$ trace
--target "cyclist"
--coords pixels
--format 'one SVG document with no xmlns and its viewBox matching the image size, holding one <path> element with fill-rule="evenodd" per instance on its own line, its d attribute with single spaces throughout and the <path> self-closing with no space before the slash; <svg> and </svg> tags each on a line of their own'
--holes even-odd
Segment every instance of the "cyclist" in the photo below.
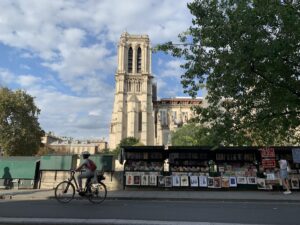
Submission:
<svg viewBox="0 0 300 225">
<path fill-rule="evenodd" d="M 94 162 L 90 159 L 89 158 L 90 154 L 88 151 L 84 151 L 83 153 L 82 151 L 82 156 L 84 160 L 83 163 L 74 171 L 81 171 L 81 169 L 85 169 L 86 170 L 77 176 L 79 188 L 78 192 L 82 192 L 83 191 L 82 186 L 82 178 L 87 178 L 88 180 L 95 176 L 96 167 L 97 168 Z"/>
</svg>

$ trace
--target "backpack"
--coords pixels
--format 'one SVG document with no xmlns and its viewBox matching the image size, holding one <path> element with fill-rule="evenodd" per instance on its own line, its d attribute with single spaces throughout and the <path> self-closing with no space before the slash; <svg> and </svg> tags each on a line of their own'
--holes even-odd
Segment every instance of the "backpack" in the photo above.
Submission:
<svg viewBox="0 0 300 225">
<path fill-rule="evenodd" d="M 90 170 L 94 172 L 95 171 L 97 167 L 93 161 L 89 159 L 88 158 L 88 163 L 87 168 Z"/>
</svg>

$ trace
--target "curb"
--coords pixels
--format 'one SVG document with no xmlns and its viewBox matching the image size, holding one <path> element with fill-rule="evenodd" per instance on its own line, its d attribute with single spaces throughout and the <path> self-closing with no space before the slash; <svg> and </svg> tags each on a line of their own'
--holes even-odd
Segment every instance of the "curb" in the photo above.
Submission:
<svg viewBox="0 0 300 225">
<path fill-rule="evenodd" d="M 204 222 L 196 222 L 174 221 L 168 221 L 146 220 L 137 220 L 115 219 L 72 219 L 60 218 L 56 219 L 52 218 L 14 218 L 0 217 L 0 224 L 7 225 L 21 225 L 19 224 L 28 225 L 54 225 L 58 224 L 63 225 L 71 225 L 75 224 L 90 225 L 229 225 L 233 223 L 226 223 Z M 235 223 L 235 225 L 247 225 L 245 224 Z M 254 223 L 250 225 L 255 225 Z"/>
<path fill-rule="evenodd" d="M 183 201 L 204 202 L 257 202 L 266 203 L 270 202 L 275 203 L 300 203 L 300 200 L 296 199 L 235 199 L 213 198 L 182 198 L 160 197 L 134 197 L 114 196 L 107 196 L 106 200 L 121 200 L 132 201 L 136 200 L 157 201 Z M 0 195 L 0 200 L 56 200 L 54 196 L 32 196 L 10 195 Z M 74 200 L 87 200 L 87 199 L 83 197 L 76 196 L 75 195 Z"/>
</svg>

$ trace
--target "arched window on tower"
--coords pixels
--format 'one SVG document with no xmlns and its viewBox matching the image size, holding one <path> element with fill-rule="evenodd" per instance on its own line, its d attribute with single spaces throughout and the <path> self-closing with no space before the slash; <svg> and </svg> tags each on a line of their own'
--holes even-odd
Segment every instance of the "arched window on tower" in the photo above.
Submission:
<svg viewBox="0 0 300 225">
<path fill-rule="evenodd" d="M 131 46 L 128 51 L 128 73 L 132 73 L 132 69 L 133 61 L 132 62 L 133 58 L 133 51 Z"/>
<path fill-rule="evenodd" d="M 142 55 L 141 57 L 142 53 L 141 49 L 139 46 L 137 53 L 137 73 L 141 73 L 141 67 Z"/>
</svg>

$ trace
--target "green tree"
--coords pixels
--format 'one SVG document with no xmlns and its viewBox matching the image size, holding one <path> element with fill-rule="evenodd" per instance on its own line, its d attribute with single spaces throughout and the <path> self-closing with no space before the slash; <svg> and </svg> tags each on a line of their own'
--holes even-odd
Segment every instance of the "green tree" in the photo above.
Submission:
<svg viewBox="0 0 300 225">
<path fill-rule="evenodd" d="M 43 132 L 40 127 L 38 120 L 38 115 L 40 111 L 34 104 L 34 98 L 24 92 L 25 91 L 18 90 L 14 92 L 6 88 L 0 88 L 0 144 L 6 155 L 35 155 L 39 149 Z"/>
<path fill-rule="evenodd" d="M 199 146 L 203 145 L 210 146 L 218 145 L 220 141 L 217 136 L 215 132 L 211 129 L 207 127 L 205 127 L 194 122 L 191 122 L 179 128 L 171 133 L 171 138 L 172 146 Z"/>
<path fill-rule="evenodd" d="M 177 57 L 182 57 L 185 61 L 182 67 L 186 70 L 182 77 L 182 84 L 186 93 L 192 96 L 196 96 L 199 90 L 205 86 L 207 93 L 208 108 L 197 108 L 201 124 L 209 124 L 210 128 L 220 134 L 220 143 L 226 145 L 274 145 L 299 143 L 300 105 L 300 4 L 293 1 L 275 0 L 271 1 L 249 0 L 236 1 L 230 0 L 196 0 L 188 4 L 188 8 L 194 17 L 190 28 L 179 36 L 180 45 L 169 42 L 159 46 L 158 49 L 168 52 Z"/>
<path fill-rule="evenodd" d="M 139 146 L 144 145 L 138 141 L 140 140 L 134 137 L 128 137 L 126 138 L 122 139 L 118 145 L 117 145 L 116 149 L 115 149 L 111 152 L 115 155 L 119 155 L 122 146 Z"/>
</svg>

